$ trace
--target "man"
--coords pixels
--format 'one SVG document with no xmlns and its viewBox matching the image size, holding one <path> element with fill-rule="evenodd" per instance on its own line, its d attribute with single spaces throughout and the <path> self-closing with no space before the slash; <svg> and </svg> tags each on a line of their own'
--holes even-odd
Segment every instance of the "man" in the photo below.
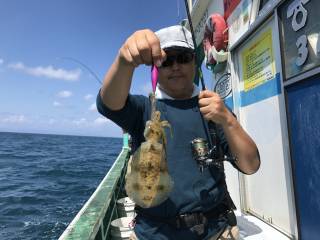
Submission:
<svg viewBox="0 0 320 240">
<path fill-rule="evenodd" d="M 159 69 L 158 85 L 156 90 L 157 108 L 161 113 L 161 118 L 168 121 L 171 125 L 173 133 L 173 138 L 167 131 L 167 152 L 168 171 L 174 182 L 174 187 L 168 199 L 158 206 L 146 209 L 138 208 L 135 231 L 138 240 L 153 239 L 237 239 L 236 233 L 229 227 L 230 223 L 229 215 L 230 207 L 223 169 L 216 166 L 209 167 L 200 172 L 197 163 L 193 158 L 190 143 L 194 139 L 200 137 L 209 140 L 208 127 L 208 121 L 215 122 L 219 127 L 217 132 L 224 155 L 235 156 L 237 160 L 234 166 L 245 174 L 252 174 L 258 170 L 260 163 L 258 151 L 256 145 L 239 124 L 232 113 L 226 107 L 218 94 L 208 90 L 200 92 L 193 82 L 195 75 L 195 59 L 191 33 L 185 28 L 181 26 L 173 26 L 162 29 L 155 33 L 150 30 L 137 31 L 128 38 L 119 51 L 118 55 L 106 75 L 103 85 L 97 98 L 97 106 L 100 113 L 109 118 L 131 134 L 133 142 L 133 151 L 135 151 L 144 140 L 143 133 L 146 121 L 150 119 L 151 105 L 147 97 L 129 94 L 131 82 L 135 68 L 142 64 L 150 65 L 155 64 Z M 220 234 L 224 234 L 224 238 L 219 238 Z"/>
</svg>

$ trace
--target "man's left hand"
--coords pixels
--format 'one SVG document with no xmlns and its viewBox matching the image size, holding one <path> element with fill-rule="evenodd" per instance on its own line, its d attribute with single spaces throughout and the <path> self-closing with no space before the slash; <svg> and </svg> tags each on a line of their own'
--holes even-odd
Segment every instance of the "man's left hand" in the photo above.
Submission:
<svg viewBox="0 0 320 240">
<path fill-rule="evenodd" d="M 224 104 L 223 100 L 222 100 L 218 94 L 211 91 L 206 90 L 199 93 L 199 105 L 200 111 L 203 115 L 206 120 L 214 121 L 218 124 L 222 125 L 223 130 L 231 151 L 232 155 L 237 157 L 237 161 L 236 164 L 241 171 L 247 174 L 252 174 L 256 172 L 259 168 L 260 164 L 260 159 L 258 150 L 256 144 L 244 130 L 233 115 Z"/>
<path fill-rule="evenodd" d="M 213 121 L 219 124 L 224 125 L 227 121 L 227 120 L 231 113 L 229 111 L 225 105 L 223 101 L 217 93 L 207 90 L 205 90 L 200 92 L 199 97 L 199 105 L 200 111 L 206 120 L 211 121 Z"/>
</svg>

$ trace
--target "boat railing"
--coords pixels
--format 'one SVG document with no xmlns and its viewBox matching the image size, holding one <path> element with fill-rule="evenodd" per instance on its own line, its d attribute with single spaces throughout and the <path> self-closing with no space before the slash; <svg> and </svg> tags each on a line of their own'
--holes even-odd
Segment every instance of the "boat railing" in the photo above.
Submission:
<svg viewBox="0 0 320 240">
<path fill-rule="evenodd" d="M 124 137 L 122 150 L 109 171 L 92 195 L 79 212 L 60 237 L 59 240 L 101 240 L 110 239 L 110 226 L 112 220 L 118 218 L 117 208 L 116 206 L 117 200 L 125 195 L 123 188 L 127 165 L 130 154 L 130 149 L 128 145 L 128 135 L 125 134 Z"/>
</svg>

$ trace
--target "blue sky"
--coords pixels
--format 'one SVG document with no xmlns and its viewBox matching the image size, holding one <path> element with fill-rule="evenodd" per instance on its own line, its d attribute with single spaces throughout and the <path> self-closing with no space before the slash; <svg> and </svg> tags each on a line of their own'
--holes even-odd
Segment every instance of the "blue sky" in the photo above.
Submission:
<svg viewBox="0 0 320 240">
<path fill-rule="evenodd" d="M 185 17 L 184 0 L 166 0 L 159 1 L 149 0 L 119 0 L 115 1 L 99 0 L 36 0 L 21 1 L 15 0 L 2 0 L 0 10 L 0 131 L 26 132 L 64 134 L 95 136 L 114 136 L 121 137 L 121 129 L 101 116 L 96 110 L 95 99 L 100 86 L 96 79 L 84 68 L 79 64 L 65 58 L 73 58 L 83 63 L 91 69 L 101 80 L 117 53 L 123 42 L 136 30 L 146 28 L 157 30 L 163 27 L 179 23 Z M 132 93 L 147 94 L 151 89 L 149 68 L 142 66 L 137 69 L 134 76 L 132 89 Z"/>
</svg>

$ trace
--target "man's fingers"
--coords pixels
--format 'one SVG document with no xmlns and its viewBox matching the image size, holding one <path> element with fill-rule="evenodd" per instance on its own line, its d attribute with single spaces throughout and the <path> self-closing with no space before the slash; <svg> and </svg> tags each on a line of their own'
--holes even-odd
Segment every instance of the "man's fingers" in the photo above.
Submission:
<svg viewBox="0 0 320 240">
<path fill-rule="evenodd" d="M 139 65 L 136 63 L 135 62 L 131 55 L 131 54 L 128 48 L 126 47 L 128 46 L 123 46 L 120 50 L 119 52 L 121 57 L 121 59 L 122 59 L 127 63 L 128 63 L 133 66 L 136 67 Z"/>
<path fill-rule="evenodd" d="M 203 90 L 205 91 L 201 91 L 199 95 L 199 98 L 203 98 L 210 97 L 219 96 L 218 94 L 209 90 Z"/>
<path fill-rule="evenodd" d="M 144 35 L 140 38 L 136 39 L 136 45 L 138 49 L 140 56 L 142 60 L 142 63 L 149 65 L 152 63 L 152 50 L 148 41 L 147 40 L 145 35 Z"/>
<path fill-rule="evenodd" d="M 200 98 L 198 102 L 199 106 L 202 107 L 209 105 L 212 101 L 212 99 L 210 98 Z"/>
<path fill-rule="evenodd" d="M 205 107 L 200 107 L 200 112 L 204 115 L 208 114 L 211 110 L 212 109 L 208 106 L 203 106 Z"/>
<path fill-rule="evenodd" d="M 200 107 L 215 103 L 220 104 L 222 102 L 223 102 L 219 95 L 217 93 L 207 90 L 203 90 L 205 91 L 201 91 L 199 95 L 199 100 L 198 102 Z"/>
<path fill-rule="evenodd" d="M 159 38 L 157 37 L 155 33 L 147 29 L 137 31 L 129 37 L 123 46 L 120 52 L 120 58 L 126 63 L 128 63 L 136 67 L 141 64 L 149 65 L 154 64 L 159 67 L 160 67 L 162 63 L 166 58 L 166 53 L 161 49 L 160 44 Z"/>
<path fill-rule="evenodd" d="M 161 53 L 162 57 L 161 55 L 162 59 L 162 63 L 163 62 L 166 60 L 167 56 L 164 50 L 162 49 L 161 48 Z"/>
<path fill-rule="evenodd" d="M 140 54 L 139 49 L 138 49 L 136 44 L 130 44 L 127 48 L 129 52 L 131 57 L 133 60 L 134 64 L 138 66 L 139 65 L 143 63 L 143 59 L 142 59 Z"/>
<path fill-rule="evenodd" d="M 152 55 L 152 60 L 155 65 L 159 67 L 161 66 L 162 62 L 165 57 L 165 52 L 161 49 L 160 44 L 160 42 L 158 38 L 155 33 L 151 32 L 147 32 L 146 37 L 150 46 Z"/>
<path fill-rule="evenodd" d="M 212 97 L 212 92 L 208 90 L 204 90 L 200 92 L 199 96 L 200 100 L 201 98 Z"/>
</svg>

